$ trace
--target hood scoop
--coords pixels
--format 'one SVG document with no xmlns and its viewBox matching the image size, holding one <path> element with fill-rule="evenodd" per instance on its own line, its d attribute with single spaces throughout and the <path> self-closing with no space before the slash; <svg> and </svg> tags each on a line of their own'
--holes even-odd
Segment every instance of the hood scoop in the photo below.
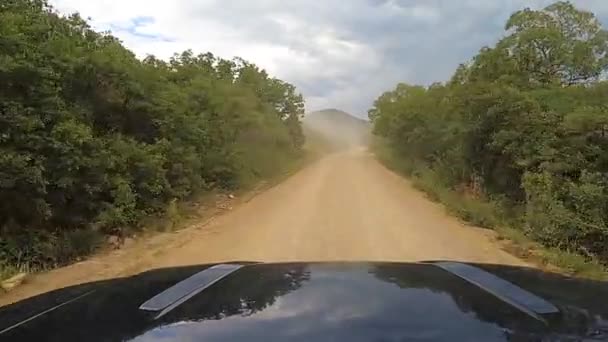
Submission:
<svg viewBox="0 0 608 342">
<path fill-rule="evenodd" d="M 437 262 L 432 264 L 476 286 L 534 318 L 543 322 L 547 321 L 541 316 L 555 314 L 559 313 L 559 309 L 549 302 L 509 282 L 479 268 L 465 264 L 456 262 Z"/>
<path fill-rule="evenodd" d="M 244 266 L 239 264 L 219 264 L 206 269 L 183 280 L 153 297 L 142 304 L 138 309 L 146 311 L 159 312 L 154 319 L 158 319 L 196 295 Z"/>
</svg>

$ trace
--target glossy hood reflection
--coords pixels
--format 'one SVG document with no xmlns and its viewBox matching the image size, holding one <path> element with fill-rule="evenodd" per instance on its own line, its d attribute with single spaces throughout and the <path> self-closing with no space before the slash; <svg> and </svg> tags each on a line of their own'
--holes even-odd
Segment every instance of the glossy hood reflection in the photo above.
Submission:
<svg viewBox="0 0 608 342">
<path fill-rule="evenodd" d="M 467 340 L 482 337 L 487 341 L 501 341 L 515 333 L 507 321 L 516 321 L 529 332 L 539 331 L 543 328 L 535 321 L 513 308 L 461 281 L 426 265 L 410 266 L 408 274 L 402 274 L 402 269 L 396 265 L 377 266 L 369 265 L 344 266 L 318 264 L 282 272 L 288 280 L 283 284 L 251 269 L 243 272 L 217 288 L 196 297 L 169 315 L 160 327 L 153 329 L 134 339 L 136 341 L 164 340 L 179 336 L 180 339 L 213 341 L 236 340 L 262 341 L 273 340 L 298 340 L 307 341 L 330 340 L 368 341 L 372 340 L 391 341 L 414 340 L 435 341 L 452 340 L 455 335 Z M 240 291 L 225 291 L 232 281 Z M 493 310 L 495 315 L 477 312 L 484 309 Z M 500 316 L 511 318 L 499 320 Z M 250 284 L 245 287 L 236 284 Z"/>
<path fill-rule="evenodd" d="M 475 286 L 435 266 L 428 264 L 368 263 L 293 263 L 289 264 L 257 264 L 244 267 L 206 289 L 157 319 L 153 313 L 137 309 L 141 304 L 166 289 L 207 267 L 202 266 L 151 271 L 135 277 L 66 289 L 32 299 L 0 310 L 0 331 L 4 322 L 8 325 L 36 312 L 94 289 L 95 293 L 73 302 L 0 336 L 0 340 L 91 341 L 328 341 L 497 341 L 605 337 L 606 308 L 596 300 L 608 296 L 608 290 L 604 283 L 580 282 L 532 270 L 499 266 L 482 266 L 487 270 L 550 301 L 560 308 L 560 316 L 545 320 L 536 319 Z"/>
</svg>

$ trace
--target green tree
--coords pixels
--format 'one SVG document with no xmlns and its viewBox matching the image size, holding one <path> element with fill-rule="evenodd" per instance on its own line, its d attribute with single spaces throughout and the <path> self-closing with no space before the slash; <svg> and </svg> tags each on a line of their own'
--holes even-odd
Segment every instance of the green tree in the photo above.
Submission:
<svg viewBox="0 0 608 342">
<path fill-rule="evenodd" d="M 594 15 L 576 8 L 568 2 L 559 2 L 540 10 L 525 9 L 512 14 L 505 27 L 507 36 L 492 47 L 485 47 L 469 62 L 460 65 L 449 82 L 426 87 L 401 84 L 378 97 L 369 113 L 376 135 L 381 137 L 392 153 L 414 175 L 421 174 L 446 187 L 500 203 L 501 211 L 521 215 L 509 218 L 527 234 L 547 245 L 578 252 L 586 256 L 595 256 L 608 263 L 608 91 L 608 83 L 599 77 L 606 72 L 608 36 Z"/>
<path fill-rule="evenodd" d="M 225 60 L 208 53 L 196 55 L 189 50 L 176 54 L 166 62 L 149 55 L 141 61 L 108 32 L 97 33 L 78 15 L 61 16 L 43 0 L 10 0 L 0 3 L 0 225 L 0 264 L 30 262 L 38 266 L 59 264 L 91 249 L 68 245 L 77 241 L 96 241 L 95 233 L 123 234 L 126 229 L 134 229 L 144 216 L 163 213 L 170 204 L 216 187 L 235 187 L 278 173 L 289 161 L 298 157 L 303 141 L 300 120 L 304 111 L 303 99 L 293 85 L 271 77 L 257 66 L 241 59 Z"/>
<path fill-rule="evenodd" d="M 594 14 L 577 9 L 570 2 L 558 2 L 538 11 L 527 9 L 514 13 L 507 22 L 506 28 L 510 34 L 497 45 L 501 48 L 508 49 L 517 63 L 519 70 L 527 76 L 531 82 L 537 82 L 541 84 L 559 83 L 569 85 L 597 80 L 601 72 L 605 70 L 608 62 L 608 32 L 603 29 Z"/>
</svg>

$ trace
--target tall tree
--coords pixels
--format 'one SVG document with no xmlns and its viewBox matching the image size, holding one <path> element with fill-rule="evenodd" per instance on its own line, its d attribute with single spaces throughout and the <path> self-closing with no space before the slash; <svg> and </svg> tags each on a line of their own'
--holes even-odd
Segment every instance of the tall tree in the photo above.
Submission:
<svg viewBox="0 0 608 342">
<path fill-rule="evenodd" d="M 529 77 L 530 81 L 542 84 L 557 83 L 568 85 L 587 82 L 596 80 L 608 65 L 608 32 L 602 28 L 599 22 L 593 13 L 577 9 L 569 2 L 558 2 L 540 10 L 525 9 L 512 14 L 505 27 L 510 34 L 498 44 L 499 48 L 508 50 L 517 63 L 520 71 Z"/>
</svg>

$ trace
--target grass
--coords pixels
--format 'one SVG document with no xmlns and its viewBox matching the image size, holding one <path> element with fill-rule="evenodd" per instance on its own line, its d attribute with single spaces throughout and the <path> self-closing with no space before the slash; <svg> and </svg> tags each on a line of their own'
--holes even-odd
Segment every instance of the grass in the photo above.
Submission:
<svg viewBox="0 0 608 342">
<path fill-rule="evenodd" d="M 28 274 L 40 271 L 42 270 L 35 269 L 31 268 L 27 264 L 19 265 L 0 264 L 0 282 L 4 280 L 8 279 L 20 273 L 26 273 Z M 3 294 L 3 289 L 0 287 L 0 294 Z"/>
<path fill-rule="evenodd" d="M 448 212 L 468 223 L 485 228 L 492 229 L 498 233 L 499 239 L 505 241 L 505 249 L 517 256 L 537 264 L 546 269 L 570 275 L 599 280 L 608 280 L 608 269 L 598 261 L 572 252 L 543 246 L 524 234 L 516 214 L 506 212 L 505 208 L 497 202 L 491 200 L 471 197 L 456 191 L 445 185 L 434 171 L 425 166 L 414 163 L 397 158 L 388 146 L 379 141 L 374 141 L 373 148 L 377 159 L 390 169 L 405 176 L 411 180 L 414 187 L 426 193 L 430 199 L 443 204 Z"/>
<path fill-rule="evenodd" d="M 555 248 L 548 248 L 532 240 L 520 230 L 509 226 L 499 226 L 494 229 L 499 233 L 501 237 L 513 242 L 505 248 L 512 253 L 519 256 L 533 261 L 549 269 L 555 269 L 569 275 L 574 275 L 585 278 L 600 280 L 608 280 L 608 271 L 605 266 L 595 259 L 590 259 L 576 253 Z"/>
<path fill-rule="evenodd" d="M 14 265 L 0 264 L 0 280 L 2 280 L 7 279 L 21 271 L 20 267 Z"/>
<path fill-rule="evenodd" d="M 502 213 L 498 206 L 489 201 L 484 201 L 465 196 L 442 185 L 437 176 L 430 170 L 426 170 L 412 177 L 414 187 L 426 193 L 430 199 L 444 204 L 449 212 L 461 219 L 474 225 L 486 228 L 492 228 L 502 223 Z"/>
</svg>

